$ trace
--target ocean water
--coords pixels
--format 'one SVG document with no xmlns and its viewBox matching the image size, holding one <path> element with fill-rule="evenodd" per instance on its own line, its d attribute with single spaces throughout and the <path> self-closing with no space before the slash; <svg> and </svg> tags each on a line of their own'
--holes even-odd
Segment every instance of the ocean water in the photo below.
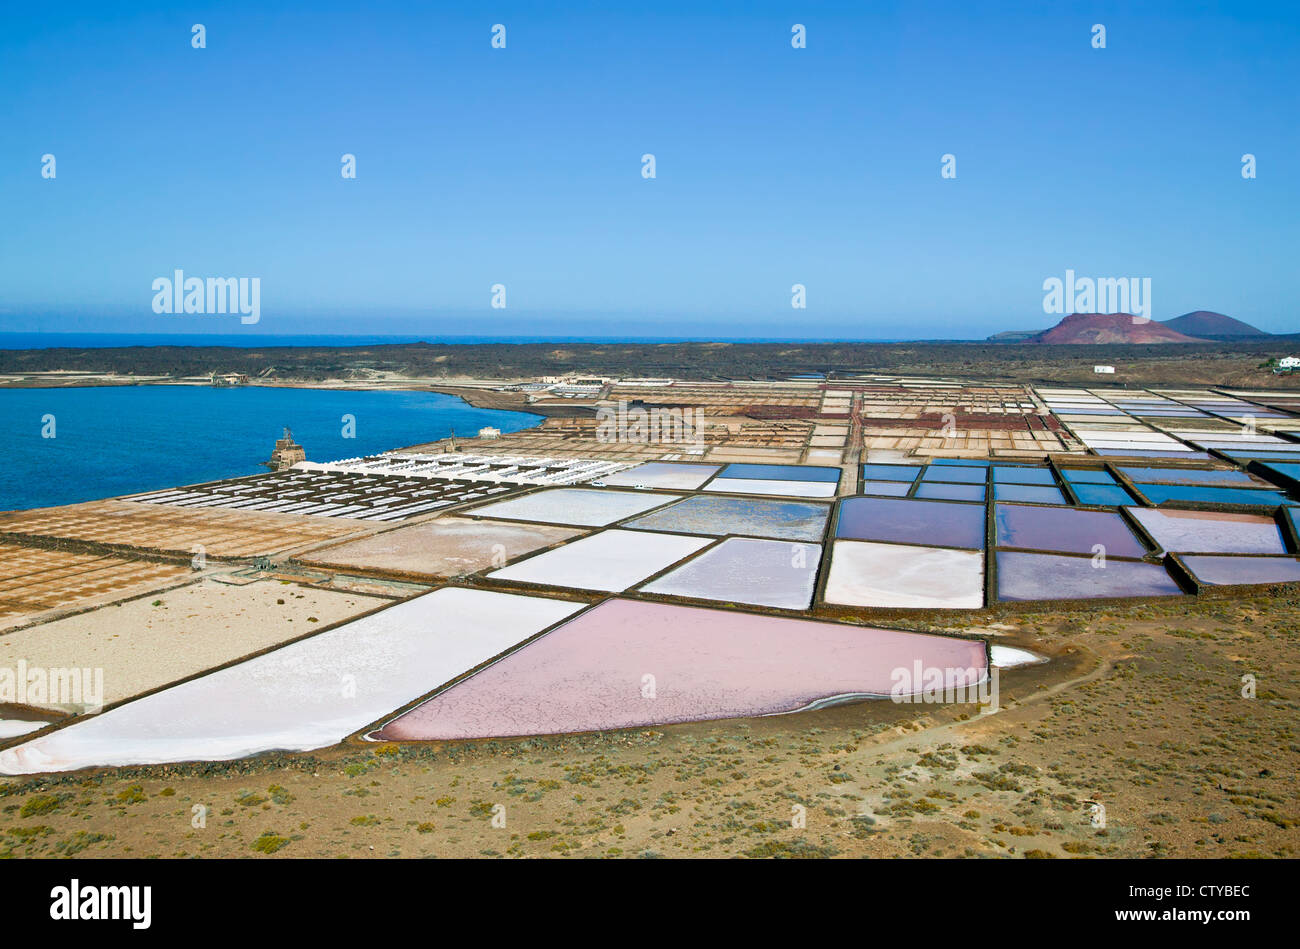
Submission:
<svg viewBox="0 0 1300 949">
<path fill-rule="evenodd" d="M 0 390 L 0 511 L 49 506 L 258 473 L 286 425 L 312 461 L 325 461 L 367 454 L 446 437 L 453 432 L 471 437 L 486 425 L 511 433 L 537 424 L 542 417 L 529 413 L 476 409 L 457 397 L 425 392 L 384 392 L 252 387 L 134 386 Z M 345 415 L 355 418 L 355 437 L 344 437 Z"/>
<path fill-rule="evenodd" d="M 68 332 L 60 333 L 0 332 L 0 350 L 22 350 L 56 348 L 84 349 L 147 346 L 264 348 L 290 346 L 317 347 L 349 347 L 421 343 L 452 345 L 459 344 L 514 344 L 537 343 L 573 344 L 654 344 L 680 342 L 766 343 L 813 342 L 899 342 L 894 339 L 852 338 L 692 336 L 674 334 L 615 336 L 593 335 L 449 335 L 445 334 L 401 335 L 277 334 L 261 333 L 227 334 L 123 334 Z M 806 374 L 794 378 L 823 379 L 823 374 Z"/>
</svg>

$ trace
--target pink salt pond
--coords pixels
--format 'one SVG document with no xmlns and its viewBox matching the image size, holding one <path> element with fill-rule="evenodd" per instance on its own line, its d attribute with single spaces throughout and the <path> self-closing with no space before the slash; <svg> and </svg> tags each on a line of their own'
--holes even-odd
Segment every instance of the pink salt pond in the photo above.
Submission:
<svg viewBox="0 0 1300 949">
<path fill-rule="evenodd" d="M 793 712 L 836 698 L 888 696 L 899 681 L 918 682 L 912 694 L 923 687 L 914 670 L 941 670 L 947 684 L 981 682 L 988 672 L 985 643 L 942 636 L 611 598 L 383 726 L 373 737 L 386 740 L 464 739 L 569 733 Z"/>
</svg>

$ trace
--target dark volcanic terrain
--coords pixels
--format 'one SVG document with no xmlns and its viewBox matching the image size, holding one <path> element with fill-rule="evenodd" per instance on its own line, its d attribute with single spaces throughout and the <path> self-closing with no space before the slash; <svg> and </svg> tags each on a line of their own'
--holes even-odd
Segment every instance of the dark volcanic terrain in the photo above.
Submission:
<svg viewBox="0 0 1300 949">
<path fill-rule="evenodd" d="M 0 350 L 0 374 L 17 375 L 58 370 L 144 376 L 195 376 L 218 372 L 238 372 L 264 384 L 364 379 L 376 370 L 419 379 L 521 379 L 573 373 L 627 377 L 668 377 L 709 380 L 782 378 L 795 373 L 828 372 L 846 378 L 856 374 L 955 376 L 995 381 L 1070 383 L 1095 380 L 1096 363 L 1115 364 L 1120 380 L 1130 384 L 1277 386 L 1287 381 L 1260 366 L 1268 358 L 1288 354 L 1296 339 L 1276 336 L 1263 340 L 1132 345 L 1011 345 L 988 342 L 843 343 L 483 344 L 402 344 L 356 347 L 153 347 L 16 350 Z M 50 380 L 11 380 L 18 385 L 50 385 Z"/>
</svg>

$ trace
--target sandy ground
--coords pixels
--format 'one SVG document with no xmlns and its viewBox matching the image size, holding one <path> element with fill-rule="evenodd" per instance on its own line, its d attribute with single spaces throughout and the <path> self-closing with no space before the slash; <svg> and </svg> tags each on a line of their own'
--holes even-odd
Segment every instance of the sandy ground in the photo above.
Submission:
<svg viewBox="0 0 1300 949">
<path fill-rule="evenodd" d="M 1295 857 L 1300 850 L 1300 749 L 1295 730 L 1300 690 L 1294 631 L 1300 627 L 1300 594 L 1274 597 L 976 617 L 953 627 L 984 621 L 1002 640 L 1053 655 L 1053 662 L 1003 673 L 999 712 L 984 717 L 956 707 L 856 704 L 794 715 L 542 739 L 452 743 L 371 744 L 354 741 L 313 755 L 274 754 L 239 762 L 83 772 L 0 782 L 0 856 L 242 856 L 251 858 L 474 856 L 545 857 L 725 856 L 772 857 L 940 856 L 1056 858 L 1122 856 Z M 1242 696 L 1242 675 L 1258 676 L 1254 698 Z M 1104 806 L 1105 827 L 1091 802 Z"/>
<path fill-rule="evenodd" d="M 29 667 L 103 669 L 105 705 L 197 673 L 385 604 L 386 599 L 321 589 L 274 580 L 261 580 L 241 586 L 206 579 L 194 584 L 110 606 L 0 636 L 0 668 L 15 669 L 18 660 L 25 659 Z"/>
</svg>

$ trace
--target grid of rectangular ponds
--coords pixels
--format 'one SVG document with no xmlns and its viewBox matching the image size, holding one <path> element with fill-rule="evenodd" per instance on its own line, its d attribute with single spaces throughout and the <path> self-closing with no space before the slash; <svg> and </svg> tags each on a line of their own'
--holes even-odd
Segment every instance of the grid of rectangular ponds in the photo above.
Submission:
<svg viewBox="0 0 1300 949">
<path fill-rule="evenodd" d="M 1169 596 L 1205 586 L 1281 582 L 1300 573 L 1292 497 L 1300 484 L 1300 465 L 1270 462 L 1247 471 L 1235 467 L 1175 466 L 1158 462 L 1096 466 L 1028 465 L 964 459 L 862 464 L 860 497 L 843 499 L 839 506 L 824 601 L 829 605 L 888 607 L 972 605 L 975 591 L 987 572 L 986 602 Z M 983 572 L 969 556 L 986 550 Z"/>
<path fill-rule="evenodd" d="M 988 603 L 1177 595 L 1221 583 L 1272 583 L 1288 573 L 1296 551 L 1295 529 L 1285 507 L 1292 500 L 1287 488 L 1239 468 L 1174 466 L 1166 463 L 1083 465 L 1018 464 L 984 460 L 940 459 L 861 465 L 860 494 L 837 502 L 716 496 L 706 492 L 728 469 L 690 493 L 633 492 L 642 501 L 621 518 L 562 518 L 601 524 L 606 532 L 544 551 L 486 575 L 493 579 L 535 585 L 649 594 L 803 611 L 817 605 L 887 609 L 976 609 Z M 560 519 L 545 495 L 553 491 L 473 509 L 467 515 L 555 522 Z M 731 466 L 731 473 L 830 485 L 832 474 L 795 466 Z M 562 489 L 599 508 L 602 488 Z M 1231 565 L 1195 560 L 1197 556 L 1245 558 Z M 671 479 L 670 465 L 660 462 L 654 473 Z"/>
</svg>

